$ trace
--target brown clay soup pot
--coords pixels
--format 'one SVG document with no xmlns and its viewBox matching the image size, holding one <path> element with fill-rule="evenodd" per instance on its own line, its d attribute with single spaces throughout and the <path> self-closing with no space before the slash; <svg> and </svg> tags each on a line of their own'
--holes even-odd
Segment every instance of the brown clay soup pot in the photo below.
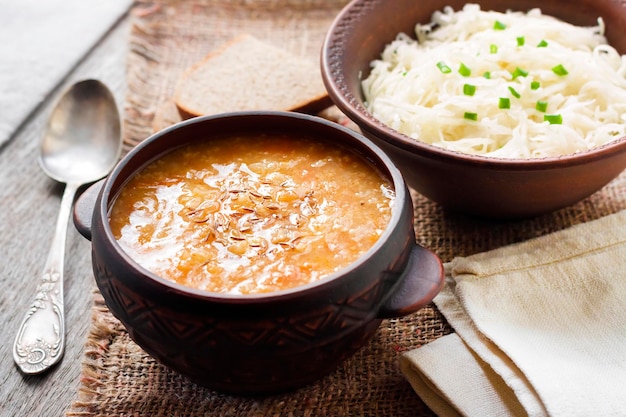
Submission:
<svg viewBox="0 0 626 417">
<path fill-rule="evenodd" d="M 77 229 L 92 242 L 92 263 L 96 282 L 110 311 L 121 321 L 134 341 L 160 363 L 202 385 L 225 392 L 243 394 L 264 394 L 288 390 L 310 383 L 329 373 L 366 343 L 374 334 L 383 319 L 404 316 L 415 312 L 430 302 L 440 290 L 443 282 L 443 265 L 437 255 L 416 244 L 412 201 L 400 172 L 379 148 L 358 133 L 321 118 L 294 113 L 256 111 L 233 113 L 191 119 L 154 134 L 128 153 L 108 177 L 85 192 L 77 202 L 73 218 Z M 373 247 L 348 267 L 310 284 L 263 295 L 232 295 L 209 292 L 181 285 L 152 273 L 132 260 L 116 240 L 109 224 L 109 214 L 116 197 L 127 181 L 150 162 L 179 147 L 197 141 L 207 141 L 223 135 L 254 134 L 262 131 L 293 133 L 340 145 L 364 157 L 392 182 L 396 194 L 389 224 Z"/>
</svg>

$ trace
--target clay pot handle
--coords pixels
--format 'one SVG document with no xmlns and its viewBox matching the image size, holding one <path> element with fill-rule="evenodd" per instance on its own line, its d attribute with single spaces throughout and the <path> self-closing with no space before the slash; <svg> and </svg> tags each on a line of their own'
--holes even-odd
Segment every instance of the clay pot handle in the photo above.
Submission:
<svg viewBox="0 0 626 417">
<path fill-rule="evenodd" d="M 403 275 L 399 278 L 398 283 L 393 289 L 378 314 L 378 318 L 393 318 L 405 316 L 416 312 L 432 301 L 439 292 L 443 286 L 444 280 L 444 272 L 442 262 L 435 253 L 416 244 L 412 250 L 408 264 Z"/>
<path fill-rule="evenodd" d="M 92 219 L 98 196 L 104 183 L 104 179 L 89 186 L 77 199 L 74 205 L 73 214 L 73 221 L 75 226 L 79 233 L 90 241 L 92 237 L 91 229 Z"/>
</svg>

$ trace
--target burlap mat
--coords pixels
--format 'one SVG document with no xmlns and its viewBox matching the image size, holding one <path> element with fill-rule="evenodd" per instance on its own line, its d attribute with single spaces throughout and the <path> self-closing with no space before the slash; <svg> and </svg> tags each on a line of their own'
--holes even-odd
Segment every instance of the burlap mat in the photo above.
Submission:
<svg viewBox="0 0 626 417">
<path fill-rule="evenodd" d="M 96 291 L 91 330 L 86 347 L 80 390 L 67 415 L 76 416 L 296 416 L 433 416 L 412 390 L 399 371 L 398 358 L 401 352 L 418 347 L 452 331 L 433 304 L 406 318 L 384 321 L 374 339 L 336 371 L 319 382 L 290 393 L 260 398 L 244 398 L 220 394 L 194 384 L 158 364 L 132 342 L 119 322 L 109 313 Z M 137 3 L 132 12 L 133 23 L 128 61 L 129 90 L 125 107 L 125 130 L 127 149 L 155 131 L 179 120 L 170 98 L 176 79 L 185 68 L 225 41 L 242 32 L 247 32 L 299 55 L 318 59 L 320 47 L 326 28 L 347 0 L 230 0 L 172 1 L 158 3 Z M 535 237 L 626 209 L 626 172 L 598 193 L 571 207 L 529 220 L 509 222 L 497 222 L 475 219 L 444 212 L 435 204 L 418 195 L 414 195 L 416 232 L 419 243 L 434 250 L 445 261 Z"/>
</svg>

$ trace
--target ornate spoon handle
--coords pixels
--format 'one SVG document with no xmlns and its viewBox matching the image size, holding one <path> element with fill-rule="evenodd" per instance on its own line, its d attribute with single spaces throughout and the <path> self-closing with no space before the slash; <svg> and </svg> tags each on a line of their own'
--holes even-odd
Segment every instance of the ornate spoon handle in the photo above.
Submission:
<svg viewBox="0 0 626 417">
<path fill-rule="evenodd" d="M 63 283 L 64 256 L 67 231 L 67 227 L 75 194 L 79 185 L 68 183 L 64 191 L 51 248 L 42 273 L 35 297 L 21 324 L 16 337 L 13 350 L 14 359 L 19 368 L 26 374 L 35 374 L 43 372 L 59 361 L 63 354 L 65 338 Z"/>
</svg>

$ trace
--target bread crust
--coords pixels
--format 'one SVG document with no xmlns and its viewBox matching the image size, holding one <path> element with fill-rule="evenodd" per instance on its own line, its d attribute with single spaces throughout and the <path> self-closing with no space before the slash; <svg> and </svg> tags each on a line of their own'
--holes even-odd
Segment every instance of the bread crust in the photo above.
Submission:
<svg viewBox="0 0 626 417">
<path fill-rule="evenodd" d="M 323 110 L 333 104 L 323 84 L 319 67 L 307 60 L 290 54 L 286 51 L 261 41 L 249 34 L 244 34 L 232 39 L 191 66 L 181 75 L 175 88 L 174 101 L 182 120 L 203 115 L 242 110 L 274 110 L 291 111 L 314 114 Z"/>
</svg>

